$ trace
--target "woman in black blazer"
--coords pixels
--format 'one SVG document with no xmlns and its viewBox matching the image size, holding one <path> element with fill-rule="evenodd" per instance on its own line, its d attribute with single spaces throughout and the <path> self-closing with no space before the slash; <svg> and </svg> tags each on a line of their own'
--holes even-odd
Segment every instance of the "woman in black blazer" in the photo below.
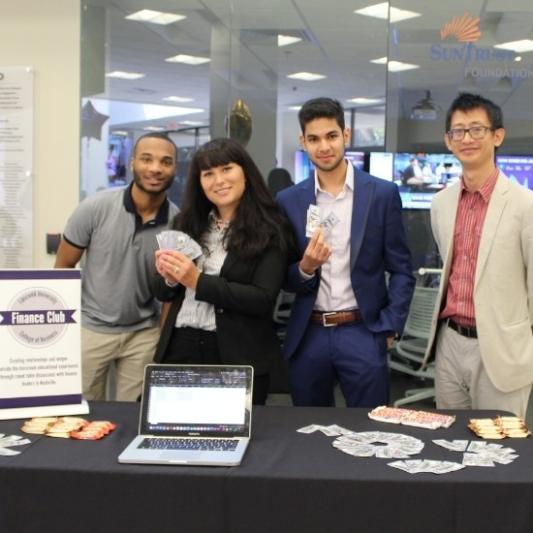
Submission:
<svg viewBox="0 0 533 533">
<path fill-rule="evenodd" d="M 154 360 L 161 363 L 218 364 L 251 364 L 254 368 L 254 404 L 264 404 L 268 393 L 270 368 L 274 357 L 280 355 L 280 346 L 272 322 L 272 312 L 285 275 L 291 234 L 288 224 L 274 202 L 257 167 L 246 151 L 235 141 L 228 139 L 215 139 L 202 146 L 195 154 L 191 163 L 182 209 L 173 223 L 173 228 L 186 233 L 201 245 L 203 254 L 195 263 L 180 252 L 165 250 L 156 251 L 156 264 L 159 275 L 154 289 L 158 300 L 172 302 L 164 324 Z"/>
</svg>

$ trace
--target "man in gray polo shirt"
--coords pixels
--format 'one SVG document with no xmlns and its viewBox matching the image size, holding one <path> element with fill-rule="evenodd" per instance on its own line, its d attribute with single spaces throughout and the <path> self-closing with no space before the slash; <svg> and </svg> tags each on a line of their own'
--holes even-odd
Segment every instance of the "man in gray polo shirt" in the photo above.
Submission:
<svg viewBox="0 0 533 533">
<path fill-rule="evenodd" d="M 126 189 L 99 192 L 81 202 L 69 219 L 57 255 L 55 268 L 74 268 L 85 251 L 85 262 L 82 274 L 82 377 L 84 398 L 91 400 L 105 400 L 105 386 L 110 365 L 115 363 L 117 400 L 128 401 L 136 400 L 141 391 L 144 366 L 152 360 L 159 333 L 157 308 L 150 287 L 155 274 L 154 252 L 157 248 L 156 234 L 165 229 L 178 211 L 177 207 L 166 198 L 166 191 L 173 182 L 176 170 L 177 149 L 170 137 L 160 133 L 150 133 L 139 138 L 134 148 L 131 166 L 134 178 L 132 184 Z"/>
</svg>

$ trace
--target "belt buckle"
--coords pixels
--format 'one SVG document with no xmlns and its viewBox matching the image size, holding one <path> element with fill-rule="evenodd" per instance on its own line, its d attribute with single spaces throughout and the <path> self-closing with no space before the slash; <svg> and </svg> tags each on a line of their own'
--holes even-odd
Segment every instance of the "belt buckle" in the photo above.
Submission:
<svg viewBox="0 0 533 533">
<path fill-rule="evenodd" d="M 339 324 L 333 323 L 327 323 L 327 317 L 330 316 L 337 314 L 336 312 L 325 312 L 327 313 L 322 313 L 322 325 L 325 327 L 334 327 L 338 325 Z"/>
</svg>

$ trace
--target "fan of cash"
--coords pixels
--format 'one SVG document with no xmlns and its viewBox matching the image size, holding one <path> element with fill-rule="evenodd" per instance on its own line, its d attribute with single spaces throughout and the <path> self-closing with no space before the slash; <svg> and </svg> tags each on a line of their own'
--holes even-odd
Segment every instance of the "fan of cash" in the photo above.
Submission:
<svg viewBox="0 0 533 533">
<path fill-rule="evenodd" d="M 199 244 L 184 232 L 173 230 L 166 230 L 156 235 L 160 250 L 174 250 L 182 253 L 192 260 L 196 259 L 202 255 L 202 250 Z"/>
</svg>

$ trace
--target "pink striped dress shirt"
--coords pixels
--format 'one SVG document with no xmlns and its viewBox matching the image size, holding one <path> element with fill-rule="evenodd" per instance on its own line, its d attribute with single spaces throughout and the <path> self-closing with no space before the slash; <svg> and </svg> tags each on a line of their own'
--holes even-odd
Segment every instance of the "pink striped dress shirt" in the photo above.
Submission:
<svg viewBox="0 0 533 533">
<path fill-rule="evenodd" d="M 452 264 L 448 283 L 445 309 L 440 313 L 440 318 L 451 318 L 460 325 L 471 327 L 475 327 L 476 323 L 473 297 L 475 276 L 479 246 L 484 222 L 490 199 L 496 183 L 499 172 L 497 167 L 478 191 L 471 192 L 467 190 L 462 179 L 460 198 L 457 211 L 454 233 Z"/>
</svg>

